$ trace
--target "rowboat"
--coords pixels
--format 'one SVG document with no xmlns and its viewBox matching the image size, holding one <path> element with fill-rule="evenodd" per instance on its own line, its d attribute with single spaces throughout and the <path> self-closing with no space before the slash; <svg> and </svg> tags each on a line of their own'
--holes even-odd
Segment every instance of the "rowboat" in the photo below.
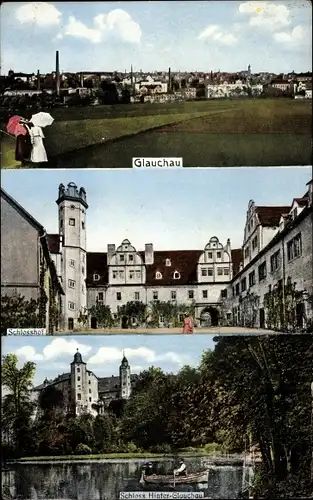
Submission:
<svg viewBox="0 0 313 500">
<path fill-rule="evenodd" d="M 145 476 L 143 473 L 140 482 L 143 483 L 151 484 L 168 485 L 188 484 L 203 483 L 207 483 L 208 481 L 209 471 L 200 471 L 202 472 L 191 473 L 185 476 L 179 476 L 169 475 L 157 475 Z"/>
</svg>

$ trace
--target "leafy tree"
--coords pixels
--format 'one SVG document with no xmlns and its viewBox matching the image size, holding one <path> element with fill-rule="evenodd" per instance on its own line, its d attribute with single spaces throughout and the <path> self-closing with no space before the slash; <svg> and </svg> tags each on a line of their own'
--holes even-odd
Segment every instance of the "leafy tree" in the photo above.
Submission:
<svg viewBox="0 0 313 500">
<path fill-rule="evenodd" d="M 95 317 L 97 320 L 97 324 L 102 327 L 105 328 L 113 326 L 114 322 L 113 318 L 112 317 L 111 310 L 109 306 L 101 304 L 98 303 L 90 308 L 88 312 L 89 317 Z"/>
<path fill-rule="evenodd" d="M 7 329 L 12 328 L 35 328 L 40 326 L 40 320 L 38 312 L 38 301 L 33 299 L 27 300 L 23 295 L 17 295 L 11 296 L 5 295 L 1 297 L 1 328 L 4 335 Z"/>
<path fill-rule="evenodd" d="M 120 307 L 119 306 L 118 315 L 119 319 L 126 317 L 127 319 L 128 326 L 132 326 L 133 322 L 133 319 L 135 319 L 137 324 L 142 324 L 146 319 L 146 306 L 144 303 L 137 301 L 131 301 Z"/>
</svg>

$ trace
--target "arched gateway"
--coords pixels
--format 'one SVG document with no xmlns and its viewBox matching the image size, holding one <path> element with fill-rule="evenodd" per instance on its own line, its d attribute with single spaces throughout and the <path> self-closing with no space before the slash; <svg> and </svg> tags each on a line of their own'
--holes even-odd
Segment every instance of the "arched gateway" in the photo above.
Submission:
<svg viewBox="0 0 313 500">
<path fill-rule="evenodd" d="M 200 319 L 200 323 L 201 327 L 214 327 L 219 326 L 219 317 L 220 317 L 218 309 L 210 306 L 211 307 L 207 307 L 201 312 Z"/>
</svg>

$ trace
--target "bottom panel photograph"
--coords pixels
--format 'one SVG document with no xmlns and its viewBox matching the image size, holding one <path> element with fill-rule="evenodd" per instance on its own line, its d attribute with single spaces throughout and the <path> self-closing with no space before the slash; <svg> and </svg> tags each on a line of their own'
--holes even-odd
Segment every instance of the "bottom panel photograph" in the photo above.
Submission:
<svg viewBox="0 0 313 500">
<path fill-rule="evenodd" d="M 59 500 L 175 499 L 294 498 L 312 498 L 313 461 L 312 448 L 313 424 L 313 350 L 312 335 L 299 335 L 226 336 L 133 336 L 11 337 L 2 338 L 2 499 Z"/>
</svg>

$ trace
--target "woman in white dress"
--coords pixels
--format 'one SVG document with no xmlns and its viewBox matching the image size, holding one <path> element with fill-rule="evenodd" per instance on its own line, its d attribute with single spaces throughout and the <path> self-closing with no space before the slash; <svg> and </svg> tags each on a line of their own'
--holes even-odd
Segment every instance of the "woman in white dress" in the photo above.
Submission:
<svg viewBox="0 0 313 500">
<path fill-rule="evenodd" d="M 43 143 L 44 135 L 41 127 L 37 126 L 29 126 L 25 124 L 26 128 L 28 129 L 31 141 L 32 146 L 31 157 L 30 159 L 32 163 L 40 163 L 47 162 L 48 160 L 45 148 Z"/>
</svg>

